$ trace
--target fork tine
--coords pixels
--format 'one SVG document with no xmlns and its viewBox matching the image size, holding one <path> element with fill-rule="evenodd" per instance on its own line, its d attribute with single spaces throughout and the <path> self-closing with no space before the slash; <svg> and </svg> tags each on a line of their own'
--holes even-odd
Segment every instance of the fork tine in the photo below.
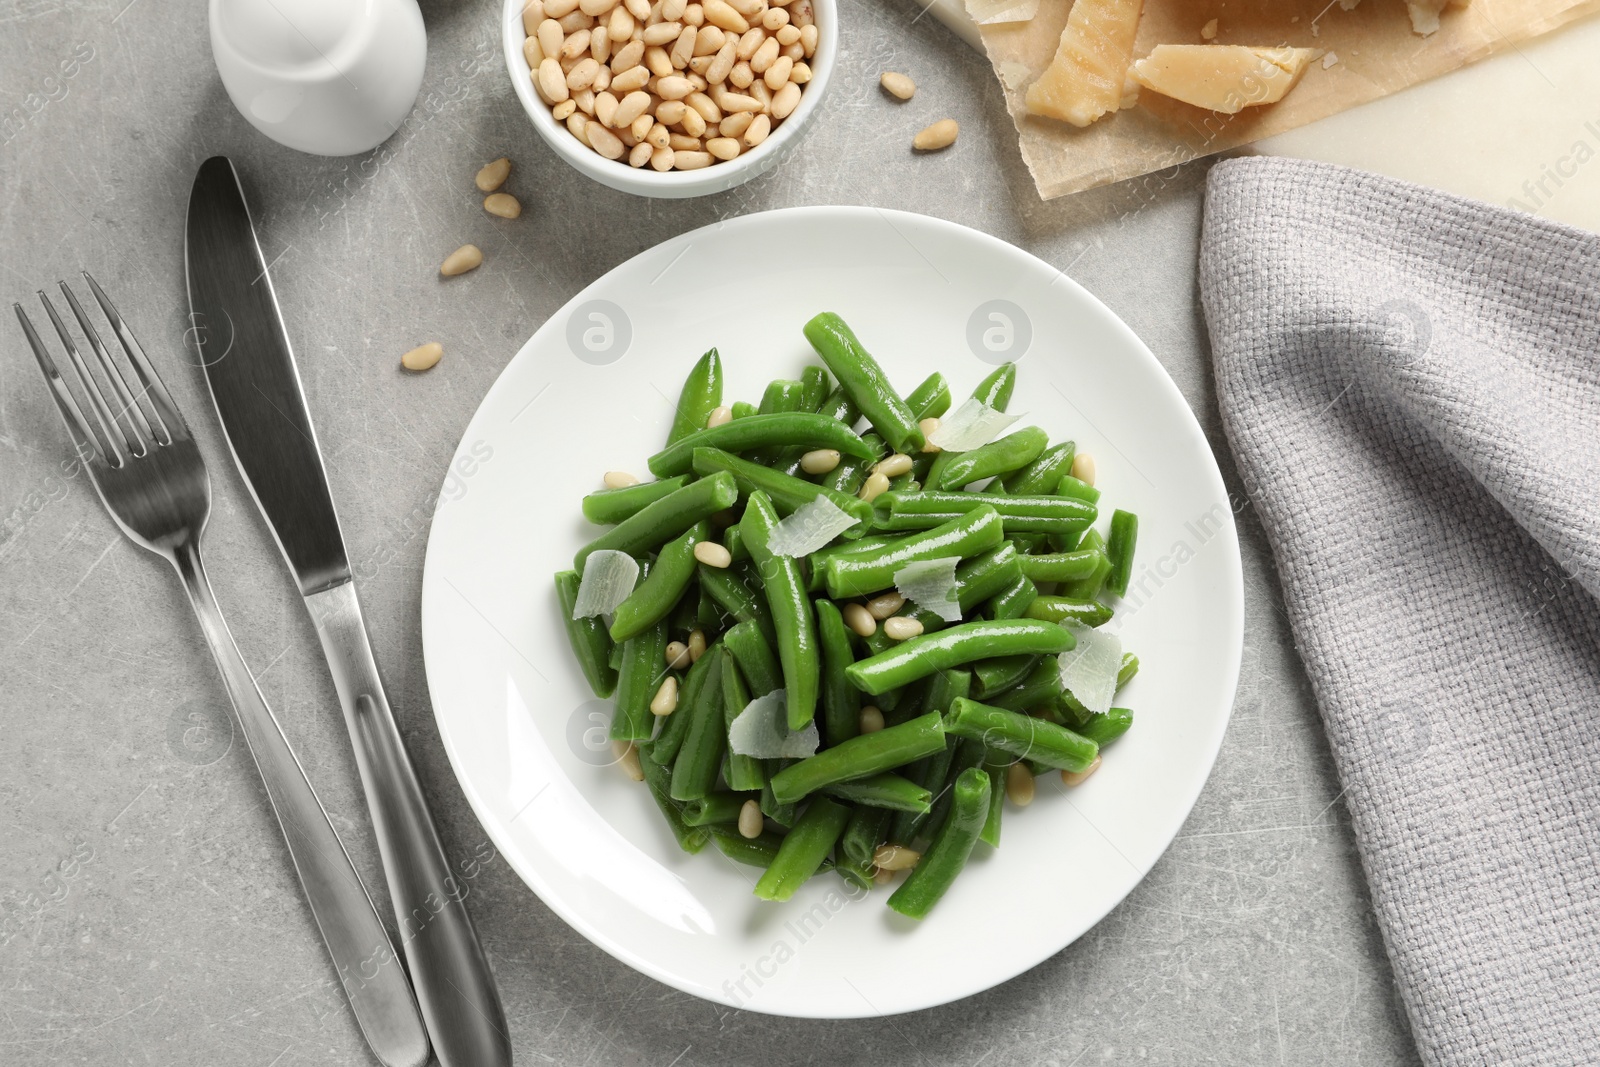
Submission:
<svg viewBox="0 0 1600 1067">
<path fill-rule="evenodd" d="M 134 454 L 140 456 L 146 455 L 155 437 L 150 423 L 129 386 L 121 368 L 113 359 L 74 293 L 63 280 L 58 284 L 113 390 L 116 394 L 120 408 L 115 417 L 126 420 L 126 424 L 120 427 L 136 447 Z"/>
<path fill-rule="evenodd" d="M 175 439 L 189 439 L 191 435 L 186 421 L 132 332 L 105 292 L 88 271 L 83 271 L 83 276 L 139 377 L 156 416 L 167 436 L 163 444 L 170 444 Z"/>
<path fill-rule="evenodd" d="M 14 303 L 14 310 L 31 348 L 51 390 L 59 411 L 80 454 L 98 458 L 105 455 L 96 444 L 96 439 L 75 398 L 63 379 L 55 363 L 20 303 Z M 119 453 L 116 457 L 116 465 L 120 466 L 122 461 Z"/>
<path fill-rule="evenodd" d="M 38 295 L 67 352 L 69 361 L 77 372 L 80 386 L 87 397 L 105 446 L 114 459 L 114 466 L 120 467 L 126 459 L 129 447 L 104 398 L 96 381 L 89 371 L 75 343 L 58 313 L 44 291 L 39 290 Z"/>
</svg>

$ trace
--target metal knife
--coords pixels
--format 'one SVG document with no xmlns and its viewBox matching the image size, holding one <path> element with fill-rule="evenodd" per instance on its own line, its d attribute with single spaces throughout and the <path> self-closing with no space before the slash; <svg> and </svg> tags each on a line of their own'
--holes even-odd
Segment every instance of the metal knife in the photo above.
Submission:
<svg viewBox="0 0 1600 1067">
<path fill-rule="evenodd" d="M 383 688 L 365 628 L 345 546 L 288 336 L 236 171 L 228 158 L 219 156 L 202 163 L 191 190 L 186 227 L 186 265 L 190 306 L 207 382 L 234 457 L 293 574 L 318 632 L 344 711 L 416 995 L 442 1067 L 497 1067 L 512 1062 L 508 1032 L 499 994 L 463 900 L 463 888 L 452 873 Z"/>
</svg>

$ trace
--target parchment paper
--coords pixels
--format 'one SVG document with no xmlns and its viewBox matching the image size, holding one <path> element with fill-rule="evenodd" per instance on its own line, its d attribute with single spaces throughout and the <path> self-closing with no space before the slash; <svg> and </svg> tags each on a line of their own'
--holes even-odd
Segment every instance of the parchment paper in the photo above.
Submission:
<svg viewBox="0 0 1600 1067">
<path fill-rule="evenodd" d="M 1135 49 L 1136 58 L 1160 43 L 1202 44 L 1201 27 L 1212 18 L 1219 20 L 1215 43 L 1318 48 L 1337 58 L 1327 67 L 1315 60 L 1298 85 L 1278 104 L 1247 108 L 1237 115 L 1214 113 L 1142 89 L 1136 108 L 1111 114 L 1085 129 L 1026 114 L 1022 95 L 1054 55 L 1072 0 L 1044 0 L 1031 22 L 980 27 L 983 43 L 1004 89 L 1008 107 L 1019 132 L 1021 152 L 1043 199 L 1159 171 L 1305 124 L 1463 66 L 1600 9 L 1600 0 L 1473 0 L 1468 7 L 1450 7 L 1441 16 L 1441 29 L 1426 38 L 1413 33 L 1404 0 L 1362 0 L 1349 11 L 1336 0 L 1146 0 Z"/>
</svg>

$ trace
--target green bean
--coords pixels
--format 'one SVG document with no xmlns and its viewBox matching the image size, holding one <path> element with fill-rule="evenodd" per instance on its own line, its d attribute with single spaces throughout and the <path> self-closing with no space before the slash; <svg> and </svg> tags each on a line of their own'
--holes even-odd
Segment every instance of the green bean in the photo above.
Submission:
<svg viewBox="0 0 1600 1067">
<path fill-rule="evenodd" d="M 942 417 L 949 409 L 953 398 L 946 379 L 941 373 L 935 371 L 905 397 L 905 403 L 915 419 L 919 420 Z M 930 456 L 936 453 L 925 453 Z"/>
<path fill-rule="evenodd" d="M 875 695 L 941 670 L 988 658 L 1018 654 L 1055 654 L 1074 648 L 1073 635 L 1063 627 L 1033 620 L 1015 620 L 969 622 L 938 632 L 911 637 L 893 648 L 853 664 L 846 672 L 852 683 L 864 692 Z"/>
<path fill-rule="evenodd" d="M 1112 619 L 1113 609 L 1095 600 L 1078 600 L 1062 596 L 1050 596 L 1040 595 L 1033 600 L 1024 613 L 1025 617 L 1056 623 L 1071 621 L 1092 627 L 1100 626 Z"/>
<path fill-rule="evenodd" d="M 884 446 L 881 438 L 876 433 L 868 432 L 860 438 L 876 453 L 873 461 L 863 461 L 848 457 L 842 457 L 840 464 L 831 471 L 820 478 L 818 484 L 829 490 L 853 496 L 858 493 L 877 458 L 884 454 Z"/>
<path fill-rule="evenodd" d="M 610 631 L 612 641 L 627 641 L 667 617 L 682 598 L 694 576 L 697 564 L 694 554 L 695 545 L 707 538 L 709 531 L 708 523 L 702 520 L 662 547 L 648 574 L 615 610 Z"/>
<path fill-rule="evenodd" d="M 605 698 L 611 696 L 617 685 L 617 672 L 609 663 L 614 646 L 600 616 L 573 619 L 573 613 L 581 580 L 575 571 L 564 571 L 555 575 L 555 584 L 564 626 L 571 649 L 580 666 L 593 693 L 598 697 Z"/>
<path fill-rule="evenodd" d="M 772 790 L 771 780 L 773 776 L 794 761 L 780 760 L 767 760 L 767 781 L 763 787 L 759 803 L 764 816 L 781 826 L 788 828 L 794 826 L 798 813 L 798 804 L 792 801 L 779 802 Z"/>
<path fill-rule="evenodd" d="M 720 653 L 723 657 L 722 673 L 724 728 L 730 728 L 733 721 L 751 702 L 750 694 L 735 657 L 726 647 L 720 647 Z M 760 759 L 735 753 L 730 748 L 724 769 L 724 777 L 730 789 L 737 791 L 753 791 L 761 789 L 766 781 L 765 767 Z"/>
<path fill-rule="evenodd" d="M 1140 665 L 1139 659 L 1134 653 L 1125 653 L 1122 658 L 1116 682 L 1116 686 L 1119 690 L 1136 676 Z"/>
<path fill-rule="evenodd" d="M 1097 503 L 1101 495 L 1100 491 L 1091 485 L 1067 473 L 1059 479 L 1055 491 L 1057 495 L 1086 502 L 1092 505 Z"/>
<path fill-rule="evenodd" d="M 721 405 L 724 375 L 717 348 L 711 348 L 692 368 L 682 387 L 667 440 L 669 445 L 705 427 L 712 410 Z"/>
<path fill-rule="evenodd" d="M 683 818 L 687 826 L 705 826 L 737 822 L 746 797 L 732 792 L 717 791 L 708 793 L 704 797 L 684 802 L 682 810 Z"/>
<path fill-rule="evenodd" d="M 889 907 L 908 917 L 922 919 L 945 893 L 963 868 L 981 832 L 988 813 L 991 791 L 990 777 L 980 768 L 968 768 L 957 778 L 953 787 L 953 803 L 931 846 L 907 878 L 888 899 Z"/>
<path fill-rule="evenodd" d="M 1027 715 L 964 698 L 954 700 L 945 720 L 946 729 L 955 736 L 981 741 L 990 751 L 1001 751 L 1023 759 L 1031 759 L 1047 766 L 1076 772 L 1086 769 L 1097 753 L 1099 747 L 1095 741 L 1056 724 Z"/>
<path fill-rule="evenodd" d="M 1078 550 L 1069 552 L 1024 556 L 1020 559 L 1022 573 L 1035 582 L 1058 582 L 1078 579 L 1092 575 L 1098 562 L 1098 556 L 1093 550 Z"/>
<path fill-rule="evenodd" d="M 870 891 L 875 884 L 873 880 L 876 870 L 875 866 L 869 862 L 861 865 L 853 864 L 848 861 L 836 862 L 833 869 L 842 879 L 855 888 Z"/>
<path fill-rule="evenodd" d="M 751 493 L 741 524 L 749 550 L 762 578 L 776 633 L 776 641 L 785 684 L 788 725 L 791 730 L 800 730 L 814 719 L 820 688 L 821 666 L 815 619 L 799 563 L 794 557 L 773 554 L 767 544 L 778 519 L 770 500 L 763 492 Z"/>
<path fill-rule="evenodd" d="M 702 430 L 685 437 L 649 458 L 648 468 L 660 478 L 686 474 L 693 470 L 694 449 L 704 447 L 737 453 L 750 451 L 767 446 L 800 446 L 805 450 L 826 448 L 863 459 L 871 459 L 875 453 L 850 427 L 825 415 L 807 412 L 761 414 Z"/>
<path fill-rule="evenodd" d="M 770 782 L 774 796 L 779 802 L 794 802 L 828 785 L 889 770 L 942 749 L 945 743 L 940 715 L 928 714 L 899 725 L 855 737 L 793 764 L 775 775 Z"/>
<path fill-rule="evenodd" d="M 914 763 L 907 771 L 908 777 L 929 790 L 944 792 L 957 747 L 963 742 L 948 737 L 945 748 Z M 927 711 L 943 714 L 957 696 L 967 696 L 971 689 L 972 674 L 964 670 L 944 670 L 933 676 L 923 706 Z M 904 813 L 897 814 L 892 825 L 891 840 L 908 844 L 933 815 L 931 810 L 920 814 Z"/>
<path fill-rule="evenodd" d="M 929 487 L 945 490 L 955 490 L 974 482 L 1011 473 L 1029 464 L 1041 454 L 1048 443 L 1048 434 L 1038 427 L 1027 427 L 966 452 L 961 453 L 944 467 L 937 485 Z"/>
<path fill-rule="evenodd" d="M 1078 730 L 1081 735 L 1103 748 L 1109 745 L 1128 731 L 1132 724 L 1133 713 L 1130 709 L 1113 707 L 1105 713 L 1092 715 Z"/>
<path fill-rule="evenodd" d="M 817 872 L 840 836 L 851 813 L 851 808 L 825 797 L 816 797 L 810 802 L 789 834 L 784 837 L 776 855 L 755 886 L 754 893 L 759 899 L 781 902 L 790 899 L 802 884 Z"/>
<path fill-rule="evenodd" d="M 707 654 L 691 665 L 680 686 L 676 708 L 664 718 L 659 730 L 648 744 L 647 753 L 650 760 L 664 766 L 670 766 L 677 757 L 693 723 L 692 709 L 699 701 L 712 667 L 712 656 Z"/>
<path fill-rule="evenodd" d="M 860 411 L 843 387 L 835 385 L 817 408 L 817 412 L 851 427 L 860 419 Z M 877 450 L 881 452 L 881 439 Z"/>
<path fill-rule="evenodd" d="M 1006 796 L 1005 787 L 1010 764 L 1002 761 L 991 761 L 986 759 L 982 768 L 990 779 L 990 799 L 984 824 L 979 836 L 980 840 L 994 848 L 998 848 L 1000 844 L 1001 823 Z"/>
<path fill-rule="evenodd" d="M 886 832 L 894 813 L 887 809 L 857 805 L 840 838 L 839 852 L 848 862 L 865 865 L 871 862 L 878 846 L 886 841 Z"/>
<path fill-rule="evenodd" d="M 705 797 L 714 787 L 727 745 L 728 735 L 723 709 L 721 676 L 724 658 L 709 649 L 700 662 L 710 661 L 710 666 L 692 704 L 686 707 L 681 703 L 673 715 L 690 715 L 689 726 L 673 764 L 671 794 L 674 799 L 688 801 Z"/>
<path fill-rule="evenodd" d="M 1133 513 L 1118 509 L 1113 512 L 1110 524 L 1106 553 L 1112 564 L 1112 568 L 1107 579 L 1107 587 L 1118 596 L 1126 596 L 1137 539 L 1138 517 Z"/>
<path fill-rule="evenodd" d="M 692 600 L 695 606 L 693 624 L 687 628 L 691 631 L 697 627 L 709 636 L 719 632 L 730 624 L 727 617 L 717 602 L 706 593 L 705 588 L 697 588 Z M 685 601 L 690 601 L 691 597 L 685 597 Z"/>
<path fill-rule="evenodd" d="M 596 550 L 613 549 L 639 555 L 677 537 L 714 513 L 732 507 L 738 500 L 737 480 L 731 474 L 711 472 L 711 476 L 691 483 L 651 503 L 578 551 L 575 557 L 573 569 L 581 574 L 587 557 Z"/>
<path fill-rule="evenodd" d="M 749 555 L 744 545 L 742 532 L 737 523 L 723 530 L 723 546 L 728 549 L 731 559 L 735 562 L 741 562 L 748 561 Z"/>
<path fill-rule="evenodd" d="M 761 697 L 783 686 L 781 671 L 770 644 L 756 622 L 740 622 L 723 634 L 722 643 L 734 657 L 753 697 Z"/>
<path fill-rule="evenodd" d="M 748 585 L 742 569 L 710 567 L 703 564 L 698 567 L 700 588 L 738 623 L 754 622 L 770 642 L 775 637 L 771 616 L 763 595 Z M 729 532 L 739 528 L 735 525 Z"/>
<path fill-rule="evenodd" d="M 655 724 L 648 706 L 667 673 L 664 658 L 668 637 L 666 625 L 659 621 L 644 632 L 623 644 L 623 654 L 616 687 L 615 710 L 609 736 L 614 740 L 644 741 L 650 737 Z"/>
<path fill-rule="evenodd" d="M 1017 619 L 1022 617 L 1038 595 L 1037 588 L 1032 581 L 1021 575 L 1015 582 L 989 600 L 986 610 L 991 618 L 996 620 Z"/>
<path fill-rule="evenodd" d="M 977 661 L 972 668 L 974 683 L 971 693 L 972 698 L 983 700 L 1013 687 L 1027 677 L 1039 660 L 1038 656 L 1025 654 L 999 657 Z"/>
<path fill-rule="evenodd" d="M 1015 362 L 1006 362 L 979 383 L 972 393 L 973 398 L 979 400 L 992 409 L 1004 412 L 1007 408 L 1013 393 L 1017 375 L 1017 368 Z"/>
<path fill-rule="evenodd" d="M 822 690 L 824 743 L 831 746 L 855 736 L 859 733 L 860 694 L 845 676 L 845 669 L 854 662 L 849 631 L 844 624 L 839 607 L 830 600 L 820 599 L 814 602 L 817 619 L 817 630 L 822 659 Z"/>
<path fill-rule="evenodd" d="M 836 421 L 851 429 L 860 418 L 860 413 L 843 389 L 836 385 L 817 408 L 816 413 Z M 801 472 L 801 459 L 811 449 L 804 446 L 791 446 L 781 450 L 770 465 L 789 475 L 798 476 Z M 859 438 L 869 450 L 869 460 L 881 454 L 882 442 L 874 435 L 868 435 L 871 439 Z M 842 457 L 841 464 L 848 461 Z"/>
<path fill-rule="evenodd" d="M 1095 508 L 1080 501 L 1054 496 L 1013 496 L 983 492 L 925 490 L 913 492 L 891 491 L 880 494 L 872 504 L 874 526 L 880 530 L 916 530 L 935 526 L 982 507 L 992 508 L 1003 518 L 1006 532 L 1078 533 L 1092 524 L 1096 516 Z"/>
<path fill-rule="evenodd" d="M 969 768 L 981 769 L 988 752 L 982 742 L 959 738 L 947 734 L 951 755 L 945 777 L 936 795 L 933 810 L 925 817 L 915 833 L 915 837 L 931 837 L 946 820 L 953 798 L 953 787 L 960 775 Z"/>
<path fill-rule="evenodd" d="M 958 566 L 955 575 L 958 603 L 963 614 L 970 612 L 974 607 L 1012 585 L 1023 573 L 1019 555 L 1012 542 L 1004 541 L 992 550 L 971 558 Z"/>
<path fill-rule="evenodd" d="M 1079 550 L 1093 553 L 1096 558 L 1095 569 L 1083 577 L 1062 583 L 1059 589 L 1061 595 L 1077 600 L 1092 600 L 1099 595 L 1112 571 L 1114 565 L 1105 551 L 1105 544 L 1098 531 L 1090 530 L 1083 537 Z"/>
<path fill-rule="evenodd" d="M 683 821 L 682 804 L 671 797 L 669 790 L 671 771 L 653 760 L 641 760 L 641 767 L 647 788 L 661 811 L 676 841 L 685 853 L 699 853 L 711 838 L 711 831 L 705 827 L 690 827 Z"/>
<path fill-rule="evenodd" d="M 719 449 L 697 448 L 692 455 L 696 472 L 703 476 L 715 476 L 724 473 L 734 480 L 739 496 L 748 497 L 753 492 L 759 491 L 767 495 L 779 515 L 786 515 L 822 496 L 857 520 L 856 526 L 844 532 L 847 538 L 865 533 L 872 522 L 873 506 L 860 499 L 740 458 Z"/>
<path fill-rule="evenodd" d="M 768 414 L 804 411 L 804 385 L 799 380 L 783 379 L 775 379 L 768 383 L 758 408 L 758 414 Z"/>
<path fill-rule="evenodd" d="M 1047 448 L 1034 460 L 1026 466 L 1006 476 L 1003 481 L 1004 490 L 1013 495 L 1032 495 L 1053 493 L 1057 490 L 1061 476 L 1069 474 L 1076 455 L 1075 444 L 1070 441 Z"/>
<path fill-rule="evenodd" d="M 649 504 L 687 485 L 691 479 L 687 476 L 654 481 L 644 482 L 622 488 L 600 490 L 582 497 L 582 510 L 586 519 L 598 525 L 615 525 L 630 517 Z"/>
<path fill-rule="evenodd" d="M 926 813 L 931 809 L 932 793 L 920 784 L 892 772 L 883 772 L 875 775 L 839 782 L 823 787 L 822 792 L 856 804 L 917 813 Z"/>
<path fill-rule="evenodd" d="M 758 407 L 745 401 L 735 401 L 730 407 L 731 419 L 736 420 L 752 416 L 758 413 Z"/>
<path fill-rule="evenodd" d="M 992 509 L 981 507 L 866 554 L 836 556 L 827 560 L 823 582 L 829 596 L 837 599 L 874 593 L 894 586 L 894 574 L 910 562 L 953 556 L 964 558 L 973 556 L 997 546 L 1003 538 L 1002 518 Z"/>
<path fill-rule="evenodd" d="M 867 534 L 857 539 L 845 541 L 826 546 L 810 554 L 806 560 L 808 575 L 808 589 L 814 592 L 823 589 L 825 565 L 829 560 L 838 557 L 865 555 L 887 546 L 902 542 L 908 534 L 902 532 L 881 534 Z"/>
<path fill-rule="evenodd" d="M 768 867 L 777 854 L 784 836 L 765 830 L 757 837 L 752 839 L 745 838 L 735 830 L 720 826 L 711 826 L 709 830 L 711 839 L 723 854 L 736 862 L 762 868 Z"/>
<path fill-rule="evenodd" d="M 989 704 L 1015 711 L 1026 711 L 1040 705 L 1052 703 L 1063 691 L 1059 661 L 1051 656 L 1040 659 L 1026 678 L 1014 687 L 1004 692 L 985 698 Z"/>
<path fill-rule="evenodd" d="M 925 442 L 924 436 L 912 411 L 893 389 L 881 366 L 864 348 L 847 325 L 835 313 L 823 312 L 805 324 L 804 334 L 857 406 L 881 436 L 896 452 L 913 453 L 921 449 Z"/>
<path fill-rule="evenodd" d="M 801 375 L 802 391 L 802 411 L 815 412 L 820 410 L 832 387 L 832 381 L 826 369 L 820 365 L 811 364 L 804 368 Z"/>
</svg>

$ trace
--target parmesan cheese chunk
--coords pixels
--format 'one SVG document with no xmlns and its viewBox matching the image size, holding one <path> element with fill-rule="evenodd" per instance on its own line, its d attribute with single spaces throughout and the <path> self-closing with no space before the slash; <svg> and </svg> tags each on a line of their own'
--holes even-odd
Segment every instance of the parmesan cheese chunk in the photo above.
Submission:
<svg viewBox="0 0 1600 1067">
<path fill-rule="evenodd" d="M 1232 45 L 1158 45 L 1150 54 L 1132 65 L 1131 77 L 1144 87 L 1158 93 L 1212 111 L 1235 114 L 1247 107 L 1273 103 L 1282 99 L 1297 82 L 1312 59 L 1319 54 L 1315 49 Z"/>
<path fill-rule="evenodd" d="M 1084 128 L 1104 115 L 1125 105 L 1125 76 L 1132 61 L 1134 41 L 1144 0 L 1075 0 L 1060 38 L 1057 53 L 1042 75 L 1028 90 L 1024 102 L 1029 113 L 1061 120 Z"/>
</svg>

